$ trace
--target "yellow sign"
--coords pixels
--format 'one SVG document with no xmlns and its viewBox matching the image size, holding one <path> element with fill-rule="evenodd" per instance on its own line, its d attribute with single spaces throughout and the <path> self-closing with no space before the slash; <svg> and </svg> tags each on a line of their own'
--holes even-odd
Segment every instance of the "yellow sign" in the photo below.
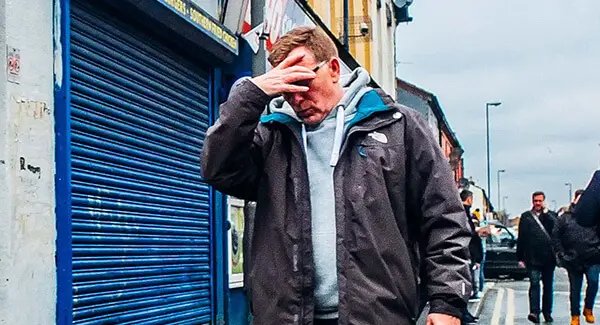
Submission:
<svg viewBox="0 0 600 325">
<path fill-rule="evenodd" d="M 218 23 L 213 20 L 205 13 L 187 0 L 159 0 L 173 10 L 177 12 L 193 23 L 195 25 L 210 35 L 215 39 L 226 46 L 233 51 L 237 53 L 238 43 L 237 37 L 225 29 Z"/>
</svg>

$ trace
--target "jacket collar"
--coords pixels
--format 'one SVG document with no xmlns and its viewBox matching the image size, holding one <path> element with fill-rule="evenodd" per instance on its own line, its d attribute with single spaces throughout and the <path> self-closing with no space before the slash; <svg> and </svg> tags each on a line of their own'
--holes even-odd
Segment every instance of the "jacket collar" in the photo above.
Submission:
<svg viewBox="0 0 600 325">
<path fill-rule="evenodd" d="M 376 90 L 372 90 L 363 95 L 357 106 L 357 111 L 355 117 L 348 123 L 348 128 L 358 123 L 366 120 L 370 117 L 378 113 L 386 111 L 390 111 L 390 108 L 385 104 L 383 99 L 380 96 Z M 283 124 L 301 124 L 298 121 L 286 114 L 280 113 L 270 113 L 272 114 L 265 115 L 260 118 L 260 122 L 264 124 L 280 123 Z"/>
</svg>

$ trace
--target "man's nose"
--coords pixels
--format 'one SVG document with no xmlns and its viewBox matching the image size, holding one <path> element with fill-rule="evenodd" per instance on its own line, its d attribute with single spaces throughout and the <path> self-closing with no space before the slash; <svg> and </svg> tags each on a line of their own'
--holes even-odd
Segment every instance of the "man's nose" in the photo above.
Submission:
<svg viewBox="0 0 600 325">
<path fill-rule="evenodd" d="M 302 94 L 298 93 L 293 93 L 288 96 L 288 98 L 289 104 L 294 107 L 299 107 L 301 104 L 303 100 L 303 98 Z"/>
</svg>

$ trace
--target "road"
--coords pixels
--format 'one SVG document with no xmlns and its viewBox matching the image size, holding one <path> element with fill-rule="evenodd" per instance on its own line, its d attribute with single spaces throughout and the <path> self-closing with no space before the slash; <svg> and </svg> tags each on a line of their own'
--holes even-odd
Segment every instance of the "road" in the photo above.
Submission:
<svg viewBox="0 0 600 325">
<path fill-rule="evenodd" d="M 527 319 L 529 312 L 528 291 L 529 285 L 528 278 L 522 281 L 502 280 L 491 282 L 487 293 L 482 303 L 479 323 L 483 325 L 512 325 L 531 324 Z M 553 310 L 554 324 L 560 325 L 565 324 L 569 324 L 570 320 L 569 303 L 569 286 L 567 274 L 564 269 L 557 269 L 555 274 L 554 295 L 554 306 Z"/>
<path fill-rule="evenodd" d="M 476 304 L 470 304 L 470 309 L 473 314 L 479 312 L 480 319 L 479 324 L 484 325 L 521 325 L 532 324 L 526 319 L 529 313 L 528 292 L 529 285 L 528 278 L 522 281 L 506 280 L 488 280 L 486 285 L 487 291 L 485 297 L 481 301 L 479 306 Z M 563 269 L 557 269 L 555 274 L 554 295 L 554 306 L 553 310 L 554 324 L 558 325 L 569 324 L 570 320 L 569 303 L 569 286 L 567 272 Z M 427 310 L 424 313 L 417 323 L 419 325 L 425 325 L 425 317 Z M 597 300 L 595 310 L 600 310 L 600 304 Z M 582 318 L 582 324 L 586 324 Z"/>
</svg>

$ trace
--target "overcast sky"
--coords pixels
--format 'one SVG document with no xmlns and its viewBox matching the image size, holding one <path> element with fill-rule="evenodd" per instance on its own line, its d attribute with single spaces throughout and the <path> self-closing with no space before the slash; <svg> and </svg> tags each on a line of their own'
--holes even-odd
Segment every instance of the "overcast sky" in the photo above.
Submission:
<svg viewBox="0 0 600 325">
<path fill-rule="evenodd" d="M 464 149 L 466 176 L 471 176 L 483 188 L 487 188 L 486 167 L 485 102 L 502 101 L 502 106 L 490 108 L 490 128 L 492 172 L 492 201 L 497 206 L 496 170 L 507 169 L 501 180 L 501 196 L 507 196 L 507 209 L 513 216 L 531 207 L 530 194 L 536 190 L 546 191 L 549 207 L 553 208 L 552 200 L 556 200 L 559 206 L 568 202 L 568 189 L 564 182 L 572 182 L 573 189 L 585 187 L 594 169 L 600 166 L 600 0 L 536 0 L 520 1 L 516 0 L 492 1 L 469 0 L 439 1 L 415 0 L 409 11 L 415 21 L 398 26 L 397 43 L 399 63 L 397 73 L 400 78 L 436 94 L 452 127 Z"/>
</svg>

